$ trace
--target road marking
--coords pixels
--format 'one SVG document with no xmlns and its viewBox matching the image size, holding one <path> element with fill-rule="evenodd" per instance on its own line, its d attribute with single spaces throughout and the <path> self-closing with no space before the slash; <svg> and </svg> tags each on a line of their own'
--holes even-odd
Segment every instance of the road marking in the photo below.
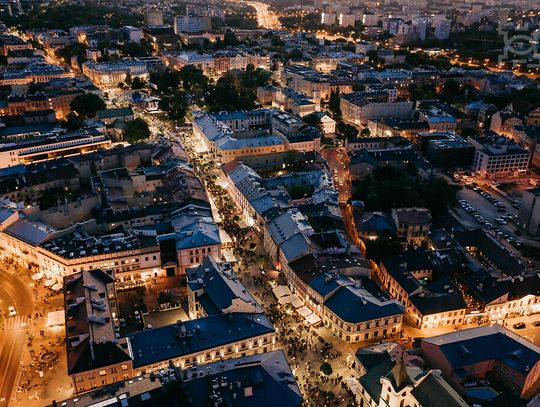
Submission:
<svg viewBox="0 0 540 407">
<path fill-rule="evenodd" d="M 4 330 L 13 329 L 25 328 L 27 325 L 27 320 L 28 318 L 23 316 L 17 315 L 18 316 L 10 317 L 6 318 L 4 322 Z"/>
</svg>

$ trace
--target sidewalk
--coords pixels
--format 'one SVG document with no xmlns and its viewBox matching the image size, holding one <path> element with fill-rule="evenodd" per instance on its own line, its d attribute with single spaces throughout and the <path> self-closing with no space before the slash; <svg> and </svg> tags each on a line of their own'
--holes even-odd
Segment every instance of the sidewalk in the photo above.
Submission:
<svg viewBox="0 0 540 407">
<path fill-rule="evenodd" d="M 40 407 L 53 401 L 68 398 L 74 395 L 71 380 L 67 373 L 67 367 L 65 343 L 65 326 L 47 327 L 47 317 L 49 312 L 63 310 L 63 291 L 53 292 L 43 285 L 44 280 L 38 281 L 32 281 L 29 274 L 20 277 L 26 280 L 32 287 L 35 298 L 35 309 L 39 311 L 33 314 L 28 326 L 28 336 L 29 340 L 23 358 L 23 365 L 18 388 L 15 395 L 13 405 L 29 407 Z M 56 359 L 49 364 L 43 362 L 42 358 L 46 352 L 54 352 L 49 355 L 56 354 Z"/>
</svg>

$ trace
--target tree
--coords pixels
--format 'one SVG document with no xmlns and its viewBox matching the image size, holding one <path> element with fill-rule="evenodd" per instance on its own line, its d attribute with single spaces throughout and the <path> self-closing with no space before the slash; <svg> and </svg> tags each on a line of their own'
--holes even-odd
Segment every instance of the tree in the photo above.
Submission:
<svg viewBox="0 0 540 407">
<path fill-rule="evenodd" d="M 411 84 L 409 87 L 410 97 L 411 101 L 415 102 L 419 100 L 428 100 L 434 98 L 436 94 L 436 90 L 434 84 L 426 84 L 420 86 L 416 84 Z"/>
<path fill-rule="evenodd" d="M 449 103 L 451 103 L 463 95 L 463 91 L 460 84 L 455 79 L 449 79 L 445 81 L 439 94 L 440 99 Z"/>
<path fill-rule="evenodd" d="M 334 118 L 341 118 L 342 113 L 340 107 L 340 92 L 338 87 L 335 91 L 333 90 L 331 91 L 328 103 L 328 107 L 329 109 L 333 114 Z"/>
<path fill-rule="evenodd" d="M 179 122 L 183 122 L 185 118 L 188 109 L 188 105 L 185 94 L 177 91 L 172 94 L 168 96 L 164 96 L 159 103 L 159 108 L 166 113 L 169 119 Z"/>
<path fill-rule="evenodd" d="M 131 89 L 134 90 L 136 90 L 144 88 L 145 84 L 144 83 L 139 77 L 135 77 L 132 81 L 131 85 Z"/>
<path fill-rule="evenodd" d="M 328 362 L 323 362 L 320 367 L 320 371 L 325 375 L 328 376 L 332 374 L 333 372 L 333 370 L 331 364 Z"/>
<path fill-rule="evenodd" d="M 288 150 L 290 151 L 287 151 L 283 159 L 283 163 L 287 165 L 291 165 L 297 162 L 298 158 L 299 158 L 299 154 L 297 151 L 293 150 Z"/>
<path fill-rule="evenodd" d="M 87 93 L 76 97 L 72 100 L 70 107 L 71 111 L 76 112 L 78 115 L 86 117 L 94 117 L 97 111 L 102 110 L 106 108 L 106 104 L 100 97 L 95 94 L 91 93 Z"/>
<path fill-rule="evenodd" d="M 46 7 L 35 7 L 26 13 L 19 15 L 6 18 L 2 20 L 9 26 L 19 25 L 24 31 L 30 28 L 50 28 L 68 31 L 70 27 L 85 25 L 108 25 L 112 27 L 117 28 L 129 25 L 140 26 L 143 20 L 142 15 L 133 10 L 127 11 L 119 8 L 104 6 L 100 6 L 93 3 L 91 7 L 84 5 L 59 4 Z"/>
<path fill-rule="evenodd" d="M 70 112 L 67 116 L 65 120 L 59 120 L 59 124 L 63 127 L 67 128 L 69 130 L 75 130 L 79 129 L 83 126 L 84 122 L 84 118 L 75 112 Z"/>
<path fill-rule="evenodd" d="M 214 112 L 219 111 L 251 110 L 255 108 L 256 93 L 253 89 L 242 86 L 238 86 L 230 76 L 224 76 L 219 79 L 217 83 L 208 93 L 206 100 L 209 110 Z"/>
<path fill-rule="evenodd" d="M 479 135 L 479 131 L 474 128 L 464 128 L 461 132 L 461 136 L 465 139 L 466 139 L 469 137 L 474 137 Z"/>
<path fill-rule="evenodd" d="M 376 50 L 369 50 L 366 52 L 366 56 L 368 57 L 369 62 L 376 64 L 380 61 L 379 60 L 378 54 Z"/>
<path fill-rule="evenodd" d="M 403 247 L 401 243 L 394 237 L 389 232 L 385 233 L 383 232 L 380 236 L 373 240 L 369 239 L 365 241 L 366 249 L 366 257 L 378 263 L 383 256 L 397 256 L 403 251 Z"/>
<path fill-rule="evenodd" d="M 357 83 L 353 83 L 352 88 L 353 92 L 361 92 L 365 91 L 365 85 L 359 82 L 355 82 Z"/>
<path fill-rule="evenodd" d="M 224 35 L 223 45 L 226 47 L 231 46 L 236 46 L 240 44 L 240 43 L 237 38 L 235 33 L 231 30 L 227 30 Z"/>
<path fill-rule="evenodd" d="M 182 85 L 185 90 L 189 92 L 197 88 L 204 90 L 208 87 L 208 78 L 204 74 L 202 70 L 198 67 L 193 65 L 187 65 L 180 70 L 180 78 Z"/>
<path fill-rule="evenodd" d="M 342 139 L 346 139 L 349 140 L 354 139 L 358 136 L 358 132 L 357 128 L 349 124 L 347 124 L 342 121 L 338 121 L 337 124 L 336 128 L 337 132 L 337 136 Z"/>
<path fill-rule="evenodd" d="M 360 136 L 361 134 L 361 137 L 369 137 L 371 133 L 370 132 L 369 128 L 365 127 L 361 130 Z"/>
<path fill-rule="evenodd" d="M 137 118 L 132 121 L 127 123 L 124 130 L 124 139 L 131 143 L 135 143 L 144 140 L 150 136 L 150 132 L 148 124 L 145 120 L 140 118 Z"/>
<path fill-rule="evenodd" d="M 156 71 L 150 72 L 150 82 L 155 85 L 158 91 L 163 94 L 172 91 L 177 90 L 180 83 L 180 72 L 168 68 L 160 72 Z"/>
<path fill-rule="evenodd" d="M 308 125 L 318 129 L 322 134 L 322 125 L 321 118 L 318 113 L 314 112 L 303 117 L 302 120 Z"/>
<path fill-rule="evenodd" d="M 60 59 L 64 62 L 69 63 L 69 62 L 73 56 L 82 57 L 86 55 L 86 46 L 81 43 L 75 43 L 56 50 L 55 53 L 56 57 Z"/>
<path fill-rule="evenodd" d="M 272 72 L 259 67 L 255 69 L 254 64 L 248 64 L 244 72 L 240 76 L 240 84 L 245 87 L 255 89 L 259 87 L 268 85 L 272 76 Z"/>
</svg>

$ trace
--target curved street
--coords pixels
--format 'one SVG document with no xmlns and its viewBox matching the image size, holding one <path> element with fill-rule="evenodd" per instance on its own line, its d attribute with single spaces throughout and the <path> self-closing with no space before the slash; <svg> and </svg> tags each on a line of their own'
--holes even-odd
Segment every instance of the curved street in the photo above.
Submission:
<svg viewBox="0 0 540 407">
<path fill-rule="evenodd" d="M 5 270 L 4 265 L 0 269 L 0 311 L 3 315 L 1 324 L 0 335 L 0 406 L 7 406 L 17 386 L 18 377 L 27 337 L 27 326 L 28 318 L 33 313 L 34 307 L 34 300 L 29 287 L 18 274 L 11 273 Z M 18 315 L 10 317 L 7 312 L 9 306 L 15 306 Z"/>
<path fill-rule="evenodd" d="M 281 25 L 278 18 L 274 13 L 269 10 L 269 5 L 265 4 L 261 2 L 248 2 L 247 4 L 251 6 L 256 9 L 257 14 L 257 18 L 259 26 L 270 29 L 281 29 Z"/>
</svg>

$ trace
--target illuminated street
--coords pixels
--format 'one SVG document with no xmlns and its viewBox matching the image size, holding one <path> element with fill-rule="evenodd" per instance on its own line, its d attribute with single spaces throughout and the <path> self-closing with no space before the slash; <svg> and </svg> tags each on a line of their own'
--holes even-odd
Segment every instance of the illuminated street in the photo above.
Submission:
<svg viewBox="0 0 540 407">
<path fill-rule="evenodd" d="M 259 26 L 262 27 L 272 29 L 280 29 L 281 25 L 278 18 L 274 13 L 269 10 L 269 5 L 261 2 L 247 2 L 247 4 L 255 8 L 257 13 L 257 18 Z"/>
<path fill-rule="evenodd" d="M 0 265 L 0 279 L 2 283 L 0 286 L 0 308 L 4 315 L 2 322 L 4 327 L 0 331 L 0 405 L 8 405 L 11 398 L 14 394 L 19 376 L 21 362 L 26 346 L 28 318 L 33 312 L 33 298 L 29 289 L 25 283 L 15 274 L 6 270 L 5 265 Z M 14 306 L 18 312 L 16 316 L 7 316 L 7 310 L 8 306 Z"/>
</svg>

